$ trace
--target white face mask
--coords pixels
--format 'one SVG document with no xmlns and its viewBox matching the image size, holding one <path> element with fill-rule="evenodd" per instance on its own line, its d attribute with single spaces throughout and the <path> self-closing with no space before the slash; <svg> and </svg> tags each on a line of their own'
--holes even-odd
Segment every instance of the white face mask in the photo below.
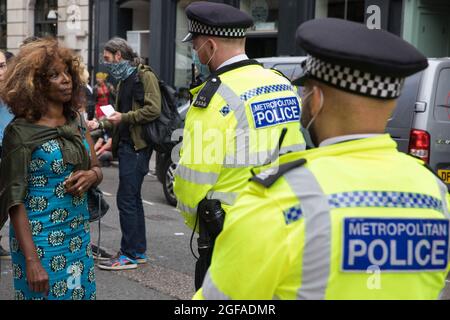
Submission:
<svg viewBox="0 0 450 320">
<path fill-rule="evenodd" d="M 307 130 L 309 130 L 316 119 L 323 109 L 324 101 L 323 93 L 321 89 L 316 87 L 313 87 L 313 90 L 307 94 L 302 98 L 302 102 L 304 106 L 305 103 L 304 102 L 313 94 L 315 89 L 318 89 L 320 92 L 320 104 L 319 111 L 314 115 L 305 128 Z"/>
<path fill-rule="evenodd" d="M 199 56 L 198 54 L 203 47 L 209 42 L 207 41 L 205 41 L 197 50 L 193 49 L 193 57 L 194 63 L 197 62 L 196 64 L 200 64 L 197 66 L 201 68 L 199 69 L 203 69 L 200 67 L 207 67 L 210 71 L 209 64 L 211 62 L 215 55 L 217 50 L 215 47 L 213 53 L 206 64 L 202 64 L 200 61 Z"/>
<path fill-rule="evenodd" d="M 320 104 L 319 111 L 312 117 L 308 123 L 305 128 L 305 130 L 311 139 L 312 143 L 316 146 L 318 145 L 317 136 L 315 131 L 313 130 L 312 125 L 322 111 L 324 103 L 324 99 L 322 90 L 319 87 L 320 93 Z M 313 87 L 313 90 L 304 96 L 302 100 L 302 105 L 304 106 L 307 104 L 303 103 L 314 93 L 314 90 L 318 87 Z"/>
</svg>

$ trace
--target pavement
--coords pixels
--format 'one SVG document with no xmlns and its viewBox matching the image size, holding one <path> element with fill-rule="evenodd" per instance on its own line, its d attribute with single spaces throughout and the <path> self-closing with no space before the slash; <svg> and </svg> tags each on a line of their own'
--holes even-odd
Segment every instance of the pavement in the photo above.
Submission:
<svg viewBox="0 0 450 320">
<path fill-rule="evenodd" d="M 195 260 L 191 253 L 189 245 L 191 230 L 186 227 L 180 214 L 171 206 L 167 205 L 161 185 L 155 176 L 149 174 L 145 179 L 142 192 L 146 222 L 149 263 L 145 265 L 140 265 L 138 269 L 118 272 L 104 271 L 96 268 L 97 290 L 97 299 L 102 300 L 190 300 L 194 294 L 194 272 Z M 115 198 L 118 187 L 118 169 L 113 166 L 108 168 L 103 168 L 104 178 L 101 188 L 110 204 L 110 210 L 101 222 L 101 247 L 114 254 L 119 250 L 121 236 L 118 213 Z M 12 276 L 11 263 L 7 260 L 0 260 L 0 300 L 13 300 Z M 94 222 L 91 226 L 91 241 L 97 245 L 98 234 L 98 224 Z M 3 237 L 0 243 L 8 249 L 8 232 L 9 228 L 7 224 L 0 232 Z M 196 242 L 194 238 L 193 245 L 196 253 Z M 153 158 L 149 167 L 154 168 Z"/>
</svg>

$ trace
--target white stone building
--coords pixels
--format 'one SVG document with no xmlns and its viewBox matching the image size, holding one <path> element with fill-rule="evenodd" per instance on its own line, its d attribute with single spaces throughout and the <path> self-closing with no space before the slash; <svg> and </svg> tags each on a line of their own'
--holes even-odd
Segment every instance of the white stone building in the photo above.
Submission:
<svg viewBox="0 0 450 320">
<path fill-rule="evenodd" d="M 0 49 L 6 49 L 16 54 L 22 42 L 26 38 L 30 36 L 54 36 L 68 47 L 74 50 L 83 57 L 86 64 L 88 63 L 89 35 L 89 0 L 0 0 Z"/>
</svg>

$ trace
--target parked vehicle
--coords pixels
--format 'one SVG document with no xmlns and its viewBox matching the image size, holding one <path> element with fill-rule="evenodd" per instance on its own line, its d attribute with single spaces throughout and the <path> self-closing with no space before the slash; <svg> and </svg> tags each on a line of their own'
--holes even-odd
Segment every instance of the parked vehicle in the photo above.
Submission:
<svg viewBox="0 0 450 320">
<path fill-rule="evenodd" d="M 424 160 L 434 172 L 444 180 L 449 187 L 450 183 L 450 58 L 440 58 L 438 59 L 428 59 L 429 67 L 422 72 L 406 79 L 404 89 L 391 119 L 388 124 L 387 130 L 396 141 L 400 151 L 411 154 Z"/>
<path fill-rule="evenodd" d="M 298 57 L 279 57 L 265 58 L 261 58 L 255 59 L 259 62 L 263 64 L 265 68 L 270 68 L 275 69 L 281 72 L 291 81 L 297 78 L 301 75 L 302 71 L 301 63 L 307 58 L 303 56 Z"/>
</svg>

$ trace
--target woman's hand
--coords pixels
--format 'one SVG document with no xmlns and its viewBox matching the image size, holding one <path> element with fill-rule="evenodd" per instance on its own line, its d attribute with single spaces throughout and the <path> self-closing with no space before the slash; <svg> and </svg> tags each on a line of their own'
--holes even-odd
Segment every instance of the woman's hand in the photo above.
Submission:
<svg viewBox="0 0 450 320">
<path fill-rule="evenodd" d="M 86 122 L 87 126 L 90 131 L 92 131 L 98 129 L 100 125 L 98 121 L 94 119 L 95 120 L 87 121 Z"/>
<path fill-rule="evenodd" d="M 49 289 L 49 277 L 42 265 L 38 257 L 31 230 L 28 216 L 24 204 L 20 204 L 10 208 L 10 213 L 11 223 L 16 234 L 21 250 L 26 258 L 26 272 L 27 280 L 30 290 L 36 292 L 40 292 L 48 295 Z"/>
<path fill-rule="evenodd" d="M 64 183 L 65 189 L 66 187 L 66 192 L 74 196 L 80 196 L 89 190 L 89 188 L 97 182 L 97 175 L 95 171 L 91 170 L 85 171 L 78 171 L 71 175 Z"/>
<path fill-rule="evenodd" d="M 42 266 L 41 262 L 38 260 L 26 261 L 26 272 L 28 285 L 31 291 L 38 293 L 43 293 L 46 297 L 49 293 L 49 277 L 46 271 Z"/>
</svg>

